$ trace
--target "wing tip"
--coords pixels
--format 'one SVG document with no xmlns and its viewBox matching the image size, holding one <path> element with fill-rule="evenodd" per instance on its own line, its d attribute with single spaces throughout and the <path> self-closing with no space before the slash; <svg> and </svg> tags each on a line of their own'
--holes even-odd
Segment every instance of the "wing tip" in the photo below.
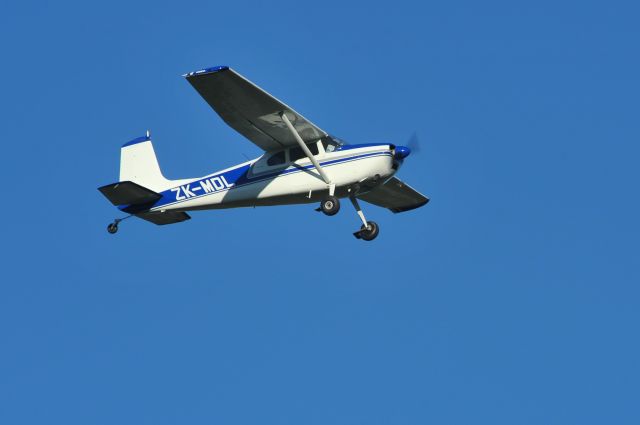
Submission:
<svg viewBox="0 0 640 425">
<path fill-rule="evenodd" d="M 214 73 L 226 70 L 230 69 L 228 68 L 230 67 L 225 65 L 221 65 L 219 66 L 215 66 L 206 68 L 183 74 L 183 77 L 188 78 L 193 77 L 197 75 L 200 75 Z"/>
</svg>

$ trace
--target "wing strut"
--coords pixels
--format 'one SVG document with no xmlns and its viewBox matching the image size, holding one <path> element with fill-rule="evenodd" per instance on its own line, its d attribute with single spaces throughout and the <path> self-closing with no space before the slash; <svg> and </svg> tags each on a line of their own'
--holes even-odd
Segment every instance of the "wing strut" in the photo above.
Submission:
<svg viewBox="0 0 640 425">
<path fill-rule="evenodd" d="M 280 115 L 283 121 L 289 129 L 298 143 L 300 147 L 305 154 L 310 160 L 317 170 L 324 181 L 329 187 L 329 195 L 334 197 L 335 188 L 335 184 L 331 180 L 326 174 L 309 149 L 306 145 L 301 137 L 294 127 L 291 123 L 285 112 L 282 112 Z"/>
</svg>

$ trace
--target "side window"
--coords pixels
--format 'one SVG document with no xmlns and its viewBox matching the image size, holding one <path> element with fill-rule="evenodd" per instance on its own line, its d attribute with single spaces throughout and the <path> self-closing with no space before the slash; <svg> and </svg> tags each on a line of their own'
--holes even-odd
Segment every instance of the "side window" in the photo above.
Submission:
<svg viewBox="0 0 640 425">
<path fill-rule="evenodd" d="M 290 161 L 293 162 L 305 156 L 301 148 L 299 147 L 294 147 L 296 148 L 291 148 L 289 152 Z"/>
<path fill-rule="evenodd" d="M 327 153 L 335 151 L 339 145 L 329 137 L 326 137 L 321 140 L 325 150 Z"/>
<path fill-rule="evenodd" d="M 280 151 L 271 156 L 267 161 L 267 165 L 269 166 L 273 166 L 286 163 L 285 162 L 285 153 L 284 151 Z"/>
<path fill-rule="evenodd" d="M 290 153 L 290 161 L 292 162 L 305 157 L 307 156 L 305 154 L 300 147 L 292 147 L 294 148 L 290 148 L 289 155 Z M 307 146 L 312 154 L 314 156 L 319 154 L 319 152 L 318 147 L 316 143 L 311 143 L 313 144 L 307 144 Z"/>
<path fill-rule="evenodd" d="M 310 143 L 312 144 L 308 144 L 307 146 L 313 155 L 315 156 L 319 154 L 319 152 L 318 148 L 317 143 Z"/>
</svg>

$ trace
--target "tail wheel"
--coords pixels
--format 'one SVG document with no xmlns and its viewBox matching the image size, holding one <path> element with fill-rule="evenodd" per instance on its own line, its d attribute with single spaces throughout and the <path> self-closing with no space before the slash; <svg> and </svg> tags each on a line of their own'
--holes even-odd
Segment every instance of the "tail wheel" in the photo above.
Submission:
<svg viewBox="0 0 640 425">
<path fill-rule="evenodd" d="M 107 226 L 107 230 L 109 232 L 107 233 L 114 234 L 118 231 L 118 225 L 115 223 L 111 223 Z"/>
<path fill-rule="evenodd" d="M 340 203 L 337 197 L 333 196 L 329 196 L 321 202 L 321 209 L 323 213 L 329 216 L 333 216 L 333 215 L 337 214 L 340 209 Z"/>
<path fill-rule="evenodd" d="M 379 232 L 379 227 L 376 223 L 372 221 L 368 221 L 366 228 L 363 224 L 359 233 L 360 238 L 366 241 L 370 241 L 374 239 L 378 236 Z"/>
</svg>

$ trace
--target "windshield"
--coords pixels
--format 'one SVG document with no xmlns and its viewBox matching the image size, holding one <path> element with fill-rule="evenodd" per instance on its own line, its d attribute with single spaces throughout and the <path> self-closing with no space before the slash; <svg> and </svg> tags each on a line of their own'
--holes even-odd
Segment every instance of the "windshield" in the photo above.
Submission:
<svg viewBox="0 0 640 425">
<path fill-rule="evenodd" d="M 332 136 L 327 136 L 323 138 L 322 137 L 321 141 L 323 145 L 326 152 L 332 152 L 338 148 L 340 146 L 348 144 L 342 140 Z"/>
</svg>

